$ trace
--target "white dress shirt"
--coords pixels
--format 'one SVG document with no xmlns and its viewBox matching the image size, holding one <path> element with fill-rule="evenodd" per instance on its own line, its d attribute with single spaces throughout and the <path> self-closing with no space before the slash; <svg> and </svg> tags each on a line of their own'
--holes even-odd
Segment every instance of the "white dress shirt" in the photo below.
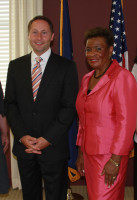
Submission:
<svg viewBox="0 0 137 200">
<path fill-rule="evenodd" d="M 42 62 L 41 60 L 40 64 L 42 72 L 42 76 L 43 74 L 45 69 L 49 58 L 51 54 L 51 48 L 49 48 L 45 53 L 40 56 L 42 58 Z M 31 73 L 33 69 L 33 67 L 36 63 L 36 62 L 35 58 L 38 57 L 35 53 L 36 52 L 32 51 L 31 56 Z"/>
<path fill-rule="evenodd" d="M 137 64 L 136 62 L 133 66 L 132 70 L 132 74 L 133 74 L 137 82 Z M 134 140 L 137 144 L 137 133 L 136 132 L 134 136 Z M 136 121 L 136 123 L 137 123 L 137 122 Z"/>
</svg>

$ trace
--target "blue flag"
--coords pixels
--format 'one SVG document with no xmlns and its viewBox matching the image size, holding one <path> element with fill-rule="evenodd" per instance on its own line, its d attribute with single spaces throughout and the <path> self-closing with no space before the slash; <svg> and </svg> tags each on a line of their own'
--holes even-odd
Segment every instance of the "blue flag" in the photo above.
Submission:
<svg viewBox="0 0 137 200">
<path fill-rule="evenodd" d="M 114 47 L 113 54 L 112 58 L 117 60 L 119 64 L 127 69 L 128 69 L 128 55 L 126 39 L 125 25 L 124 22 L 123 11 L 121 3 L 121 0 L 112 0 L 112 4 L 110 20 L 110 24 L 109 26 L 112 31 L 114 35 Z"/>
<path fill-rule="evenodd" d="M 60 18 L 60 22 L 59 41 L 59 46 L 58 44 L 59 55 L 60 55 L 67 58 L 68 59 L 72 60 L 73 58 L 72 38 L 71 35 L 70 18 L 69 16 L 68 1 L 66 0 L 61 0 L 61 7 Z M 75 118 L 73 122 L 69 131 L 69 145 L 70 155 L 70 159 L 68 162 L 68 174 L 71 181 L 73 182 L 79 179 L 80 178 L 79 174 L 76 170 L 75 162 L 76 162 L 78 151 L 76 144 L 77 133 L 78 129 L 77 124 L 77 119 Z"/>
<path fill-rule="evenodd" d="M 73 59 L 73 55 L 72 40 L 71 33 L 70 20 L 69 13 L 68 4 L 67 0 L 61 0 L 61 4 L 60 21 L 60 28 L 59 35 L 60 33 L 59 40 L 59 55 L 63 56 L 71 60 Z"/>
</svg>

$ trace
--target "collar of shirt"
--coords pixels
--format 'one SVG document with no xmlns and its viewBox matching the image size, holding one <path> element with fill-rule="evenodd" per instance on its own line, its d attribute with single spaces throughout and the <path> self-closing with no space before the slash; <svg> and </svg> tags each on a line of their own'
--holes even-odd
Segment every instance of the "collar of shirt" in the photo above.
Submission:
<svg viewBox="0 0 137 200">
<path fill-rule="evenodd" d="M 133 74 L 137 82 L 137 63 L 134 63 L 132 70 L 132 74 Z"/>
<path fill-rule="evenodd" d="M 134 140 L 136 144 L 137 142 L 137 133 L 134 134 Z"/>
<path fill-rule="evenodd" d="M 47 64 L 49 58 L 51 54 L 51 48 L 49 48 L 45 53 L 40 56 L 42 59 L 41 63 L 40 64 L 42 72 L 42 74 L 43 74 Z M 35 58 L 38 57 L 35 53 L 36 52 L 32 51 L 31 56 L 31 71 L 32 73 L 33 66 L 34 66 L 36 62 Z"/>
</svg>

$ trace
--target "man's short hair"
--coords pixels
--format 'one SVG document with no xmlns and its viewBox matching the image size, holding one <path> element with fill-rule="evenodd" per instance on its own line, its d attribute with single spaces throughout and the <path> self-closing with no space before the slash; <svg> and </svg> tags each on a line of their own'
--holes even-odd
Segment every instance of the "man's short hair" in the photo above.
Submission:
<svg viewBox="0 0 137 200">
<path fill-rule="evenodd" d="M 50 19 L 42 15 L 37 15 L 39 16 L 36 16 L 31 20 L 30 21 L 28 24 L 28 33 L 29 33 L 32 23 L 37 20 L 42 20 L 46 21 L 49 25 L 50 27 L 51 33 L 54 33 L 53 25 Z"/>
</svg>

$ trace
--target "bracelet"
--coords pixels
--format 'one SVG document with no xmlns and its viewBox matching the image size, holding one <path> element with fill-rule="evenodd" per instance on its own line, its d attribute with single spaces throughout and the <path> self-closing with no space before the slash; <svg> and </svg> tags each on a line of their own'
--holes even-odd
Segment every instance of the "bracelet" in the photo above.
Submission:
<svg viewBox="0 0 137 200">
<path fill-rule="evenodd" d="M 111 157 L 110 160 L 116 167 L 119 167 L 120 165 L 120 163 L 115 162 Z"/>
</svg>

